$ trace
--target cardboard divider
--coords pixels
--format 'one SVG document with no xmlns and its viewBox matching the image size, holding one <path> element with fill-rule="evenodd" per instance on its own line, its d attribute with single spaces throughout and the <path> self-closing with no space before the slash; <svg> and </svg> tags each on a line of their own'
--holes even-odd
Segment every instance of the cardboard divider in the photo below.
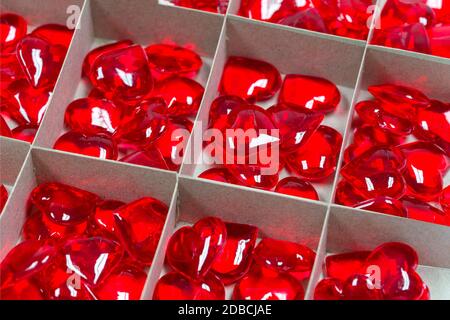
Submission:
<svg viewBox="0 0 450 320">
<path fill-rule="evenodd" d="M 300 29 L 293 29 L 288 32 L 280 26 L 234 16 L 228 16 L 224 28 L 222 38 L 219 44 L 209 84 L 199 112 L 193 134 L 201 135 L 207 124 L 209 109 L 212 102 L 219 94 L 218 89 L 224 65 L 229 56 L 242 56 L 262 60 L 270 63 L 277 67 L 281 74 L 305 74 L 325 78 L 335 83 L 341 92 L 341 101 L 336 111 L 326 116 L 322 124 L 331 126 L 342 134 L 345 132 L 346 124 L 349 110 L 353 97 L 354 88 L 356 84 L 365 47 L 364 43 L 354 42 L 344 38 L 334 37 Z M 200 173 L 209 168 L 207 155 L 203 154 L 199 140 L 191 139 L 189 148 L 186 154 L 181 172 L 184 175 L 197 177 Z M 325 181 L 314 184 L 322 202 L 329 202 L 333 184 L 333 176 Z M 257 104 L 266 109 L 276 103 L 277 97 Z M 287 172 L 281 172 L 280 179 L 287 177 Z"/>
<path fill-rule="evenodd" d="M 26 216 L 27 201 L 32 190 L 41 183 L 48 182 L 58 182 L 96 193 L 102 198 L 119 200 L 127 203 L 146 196 L 150 196 L 158 199 L 168 205 L 173 206 L 169 209 L 168 222 L 174 220 L 176 202 L 175 195 L 177 177 L 175 173 L 154 169 L 150 169 L 137 166 L 96 159 L 94 158 L 38 148 L 33 148 L 27 158 L 7 206 L 0 218 L 0 242 L 1 246 L 0 253 L 0 261 L 21 238 L 21 232 Z M 151 268 L 148 275 L 152 274 Z"/>
<path fill-rule="evenodd" d="M 0 136 L 0 183 L 4 185 L 8 188 L 12 188 L 14 185 L 22 167 L 24 163 L 26 157 L 30 149 L 30 145 L 23 141 Z"/>
<path fill-rule="evenodd" d="M 218 217 L 225 221 L 253 225 L 259 228 L 259 238 L 270 237 L 277 239 L 297 242 L 307 246 L 316 251 L 319 244 L 322 229 L 327 209 L 326 205 L 313 201 L 303 202 L 289 196 L 278 196 L 255 190 L 198 179 L 187 177 L 180 177 L 178 183 L 178 210 L 176 219 L 172 219 L 175 215 L 170 215 L 160 242 L 158 256 L 154 259 L 153 266 L 155 272 L 152 276 L 158 274 L 157 280 L 160 274 L 164 274 L 167 270 L 164 265 L 164 258 L 167 244 L 174 230 L 183 225 L 192 224 L 201 219 L 210 216 Z M 144 298 L 152 298 L 153 290 L 156 283 L 147 283 Z M 226 295 L 230 297 L 232 288 L 228 286 Z"/>
<path fill-rule="evenodd" d="M 403 242 L 409 244 L 417 251 L 419 258 L 419 266 L 417 270 L 419 274 L 429 287 L 431 294 L 431 299 L 450 299 L 450 252 L 447 247 L 450 242 L 450 228 L 433 224 L 429 224 L 418 221 L 404 219 L 392 216 L 368 212 L 362 212 L 358 210 L 336 205 L 332 205 L 324 227 L 320 246 L 317 257 L 323 261 L 316 261 L 316 267 L 313 271 L 307 297 L 312 300 L 315 286 L 319 280 L 324 277 L 323 270 L 326 254 L 340 253 L 364 250 L 372 250 L 385 242 Z"/>
<path fill-rule="evenodd" d="M 90 50 L 101 45 L 115 41 L 129 39 L 138 44 L 145 46 L 157 43 L 173 43 L 191 48 L 201 55 L 204 63 L 201 71 L 195 80 L 205 86 L 224 19 L 224 16 L 208 14 L 200 11 L 189 11 L 176 7 L 161 6 L 152 1 L 142 0 L 125 0 L 115 1 L 113 6 L 109 0 L 87 0 L 80 18 L 79 29 L 75 36 L 69 54 L 69 58 L 62 71 L 60 84 L 47 114 L 42 123 L 42 127 L 35 141 L 36 146 L 51 148 L 60 135 L 67 131 L 64 125 L 64 113 L 68 104 L 76 99 L 88 96 L 90 87 L 86 80 L 81 78 L 81 71 L 84 58 Z"/>
</svg>

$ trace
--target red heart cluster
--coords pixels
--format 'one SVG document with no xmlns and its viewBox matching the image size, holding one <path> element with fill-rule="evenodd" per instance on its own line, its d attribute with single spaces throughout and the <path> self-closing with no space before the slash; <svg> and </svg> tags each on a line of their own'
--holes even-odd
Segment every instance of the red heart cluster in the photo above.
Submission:
<svg viewBox="0 0 450 320">
<path fill-rule="evenodd" d="M 372 251 L 361 251 L 338 254 L 327 256 L 325 266 L 325 278 L 320 281 L 315 288 L 314 299 L 321 300 L 430 300 L 430 291 L 416 271 L 418 264 L 418 256 L 414 249 L 405 243 L 391 242 L 382 244 Z"/>
<path fill-rule="evenodd" d="M 204 88 L 191 78 L 196 76 L 202 65 L 201 57 L 189 49 L 167 44 L 154 44 L 144 48 L 127 39 L 96 48 L 87 54 L 83 64 L 83 76 L 87 78 L 92 86 L 89 96 L 72 102 L 65 110 L 65 124 L 69 131 L 62 135 L 54 144 L 55 149 L 106 159 L 117 160 L 120 154 L 120 161 L 174 171 L 179 169 L 184 148 L 193 125 L 188 117 L 195 116 L 203 96 Z"/>
<path fill-rule="evenodd" d="M 113 200 L 103 200 L 94 193 L 56 182 L 40 184 L 32 192 L 29 199 L 29 208 L 22 231 L 23 241 L 13 248 L 0 264 L 0 271 L 2 275 L 0 282 L 0 294 L 2 299 L 39 300 L 43 299 L 60 300 L 74 299 L 89 300 L 93 299 L 110 300 L 120 300 L 139 299 L 147 276 L 147 268 L 152 262 L 166 218 L 168 210 L 167 206 L 158 200 L 150 197 L 142 198 L 127 204 Z"/>
<path fill-rule="evenodd" d="M 228 6 L 229 0 L 168 0 L 166 1 L 172 5 L 189 8 L 205 11 L 224 14 L 226 13 Z"/>
<path fill-rule="evenodd" d="M 353 143 L 346 148 L 344 155 L 344 165 L 341 170 L 342 180 L 337 187 L 335 198 L 336 203 L 363 209 L 441 224 L 450 226 L 450 216 L 448 208 L 445 203 L 449 187 L 444 188 L 444 178 L 449 168 L 450 142 L 450 122 L 449 118 L 450 104 L 436 100 L 431 100 L 418 90 L 408 87 L 390 84 L 369 86 L 368 90 L 374 96 L 374 100 L 361 101 L 354 107 L 358 116 L 354 122 Z M 431 203 L 438 203 L 442 198 L 442 211 Z M 418 141 L 407 142 L 411 136 L 417 137 Z"/>
<path fill-rule="evenodd" d="M 0 56 L 0 86 L 1 90 L 0 99 L 0 135 L 26 141 L 32 143 L 45 112 L 50 102 L 53 91 L 74 32 L 63 25 L 53 24 L 47 24 L 38 27 L 27 35 L 27 29 L 28 25 L 24 18 L 11 12 L 0 15 L 0 39 L 1 43 Z M 11 131 L 10 126 L 15 126 Z"/>
<path fill-rule="evenodd" d="M 375 10 L 374 1 L 370 0 L 306 0 L 302 1 L 288 0 L 271 1 L 257 0 L 242 0 L 239 14 L 245 17 L 314 31 L 363 40 L 367 39 L 372 16 Z"/>
<path fill-rule="evenodd" d="M 286 300 L 303 299 L 304 291 L 301 281 L 309 278 L 315 259 L 315 253 L 307 247 L 293 242 L 264 238 L 256 245 L 258 234 L 258 228 L 250 225 L 223 222 L 220 218 L 208 217 L 200 220 L 192 226 L 186 226 L 179 229 L 173 234 L 167 246 L 166 257 L 167 264 L 173 270 L 161 277 L 156 285 L 153 298 L 159 300 L 225 300 L 225 290 L 224 285 L 234 285 L 233 299 L 240 300 Z"/>
<path fill-rule="evenodd" d="M 220 132 L 223 139 L 222 143 L 211 139 L 211 143 L 205 144 L 204 152 L 213 157 L 218 166 L 202 173 L 199 177 L 225 182 L 283 193 L 315 200 L 320 199 L 310 181 L 323 181 L 334 174 L 342 142 L 342 135 L 333 128 L 321 124 L 326 114 L 335 111 L 341 99 L 340 93 L 336 85 L 325 79 L 307 75 L 293 74 L 286 75 L 283 81 L 279 72 L 274 66 L 266 62 L 242 57 L 230 57 L 225 65 L 219 89 L 221 96 L 214 100 L 209 111 L 209 128 Z M 253 103 L 270 100 L 279 90 L 278 103 L 267 110 Z M 292 176 L 279 181 L 280 172 L 284 167 Z M 260 157 L 266 151 L 271 155 L 272 163 L 263 162 Z M 270 172 L 264 170 L 271 166 L 276 169 Z M 236 136 L 229 137 L 230 132 Z M 239 132 L 245 133 L 239 136 Z"/>
<path fill-rule="evenodd" d="M 400 49 L 435 55 L 450 58 L 450 2 L 445 0 L 441 1 L 429 0 L 408 1 L 396 0 L 388 0 L 383 8 L 380 19 L 376 23 L 374 35 L 372 43 Z"/>
</svg>

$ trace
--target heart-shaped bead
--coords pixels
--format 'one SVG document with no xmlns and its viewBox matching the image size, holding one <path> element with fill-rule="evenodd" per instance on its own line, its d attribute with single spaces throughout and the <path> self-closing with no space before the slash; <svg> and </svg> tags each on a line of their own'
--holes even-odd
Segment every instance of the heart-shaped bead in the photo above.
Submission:
<svg viewBox="0 0 450 320">
<path fill-rule="evenodd" d="M 358 203 L 353 206 L 355 208 L 392 215 L 400 217 L 407 217 L 407 213 L 401 201 L 389 197 L 382 196 L 367 200 L 362 202 Z"/>
<path fill-rule="evenodd" d="M 267 271 L 263 269 L 256 268 L 252 268 L 252 270 L 238 282 L 234 288 L 233 295 L 233 300 L 304 300 L 304 289 L 299 281 L 288 273 L 280 272 Z"/>
<path fill-rule="evenodd" d="M 388 242 L 379 246 L 373 250 L 366 260 L 365 268 L 370 268 L 374 271 L 379 270 L 379 272 L 374 272 L 374 276 L 379 278 L 382 285 L 387 283 L 389 280 L 398 276 L 405 271 L 415 270 L 418 265 L 418 256 L 415 250 L 410 246 L 404 243 L 396 242 Z"/>
<path fill-rule="evenodd" d="M 335 195 L 335 203 L 340 204 L 346 206 L 353 206 L 365 200 L 365 199 L 362 195 L 357 192 L 357 190 L 352 187 L 351 184 L 344 180 L 341 180 L 338 184 L 336 188 Z"/>
<path fill-rule="evenodd" d="M 56 248 L 47 244 L 43 241 L 33 240 L 29 240 L 21 243 L 12 248 L 0 264 L 0 269 L 2 276 L 0 281 L 1 283 L 1 287 L 6 287 L 24 279 L 33 276 L 52 264 L 57 252 Z"/>
<path fill-rule="evenodd" d="M 229 284 L 234 282 L 243 277 L 248 271 L 252 262 L 252 254 L 255 247 L 256 241 L 258 234 L 258 228 L 250 225 L 231 223 L 225 223 L 226 227 L 227 237 L 222 253 L 217 256 L 212 267 L 212 271 L 221 279 L 224 284 Z"/>
<path fill-rule="evenodd" d="M 299 111 L 299 110 L 289 106 L 280 104 L 269 109 L 273 123 L 279 129 L 280 141 L 280 149 L 282 152 L 289 153 L 296 151 L 306 144 L 313 134 L 317 129 L 324 118 L 324 114 L 319 114 Z"/>
<path fill-rule="evenodd" d="M 56 82 L 65 57 L 65 52 L 64 48 L 58 47 L 53 47 L 51 44 L 44 40 L 33 36 L 25 36 L 17 45 L 17 56 L 22 69 L 31 85 L 36 88 L 42 88 L 46 87 L 53 88 Z"/>
<path fill-rule="evenodd" d="M 325 278 L 320 281 L 316 286 L 314 292 L 314 300 L 343 300 L 343 284 L 339 280 L 332 278 Z"/>
<path fill-rule="evenodd" d="M 69 48 L 72 38 L 73 34 L 73 30 L 70 29 L 63 25 L 57 24 L 46 24 L 40 26 L 32 31 L 31 35 L 32 35 L 47 41 L 49 43 L 54 46 L 60 45 L 67 49 Z"/>
<path fill-rule="evenodd" d="M 156 285 L 153 295 L 153 300 L 225 300 L 225 291 L 224 286 L 218 278 L 211 273 L 207 274 L 205 278 L 199 281 L 194 281 L 176 272 L 170 272 L 159 279 Z"/>
<path fill-rule="evenodd" d="M 34 139 L 39 128 L 37 125 L 29 124 L 25 125 L 22 125 L 17 127 L 12 130 L 12 137 L 15 139 L 21 140 L 29 143 L 33 143 Z"/>
<path fill-rule="evenodd" d="M 412 124 L 409 120 L 398 117 L 388 112 L 384 111 L 381 107 L 379 102 L 375 101 L 368 100 L 359 102 L 355 107 L 355 109 L 361 119 L 366 123 L 380 128 L 389 133 L 399 136 L 406 136 L 411 133 L 413 128 Z M 396 138 L 394 136 L 392 139 Z"/>
<path fill-rule="evenodd" d="M 314 8 L 308 8 L 308 9 L 300 11 L 294 14 L 282 18 L 276 23 L 280 24 L 298 28 L 307 29 L 313 31 L 325 33 L 329 33 L 326 25 L 319 12 Z"/>
<path fill-rule="evenodd" d="M 219 90 L 222 95 L 233 95 L 241 97 L 251 103 L 267 100 L 273 97 L 280 87 L 281 83 L 281 76 L 278 70 L 272 65 L 263 61 L 240 57 L 233 56 L 228 58 L 225 66 L 223 72 Z"/>
<path fill-rule="evenodd" d="M 335 254 L 327 256 L 325 260 L 326 272 L 327 277 L 333 278 L 338 280 L 344 282 L 350 277 L 355 274 L 361 273 L 365 273 L 364 266 L 366 260 L 370 253 L 370 251 L 353 251 L 339 254 Z"/>
<path fill-rule="evenodd" d="M 334 83 L 326 79 L 311 76 L 303 75 L 290 74 L 285 77 L 278 100 L 279 102 L 293 105 L 301 110 L 324 113 L 332 112 L 336 109 L 340 101 L 341 97 L 339 90 Z"/>
<path fill-rule="evenodd" d="M 152 73 L 157 80 L 172 75 L 178 75 L 192 78 L 197 74 L 203 64 L 200 56 L 193 51 L 189 49 L 174 45 L 166 44 L 154 44 L 144 48 L 147 55 Z"/>
<path fill-rule="evenodd" d="M 119 41 L 104 45 L 96 48 L 90 51 L 86 56 L 83 62 L 82 71 L 82 75 L 88 77 L 91 72 L 93 63 L 97 58 L 107 52 L 116 50 L 117 49 L 122 49 L 127 48 L 133 45 L 133 42 L 130 40 L 122 40 L 120 41 Z"/>
<path fill-rule="evenodd" d="M 107 277 L 99 287 L 95 289 L 95 295 L 97 299 L 102 300 L 139 300 L 147 277 L 147 275 L 145 271 L 131 265 L 124 264 L 115 269 L 115 271 Z"/>
<path fill-rule="evenodd" d="M 450 215 L 442 211 L 428 203 L 419 200 L 409 196 L 401 198 L 402 203 L 406 210 L 408 219 L 409 218 L 439 224 L 450 226 Z"/>
<path fill-rule="evenodd" d="M 117 209 L 126 204 L 124 202 L 115 200 L 105 200 L 97 204 L 94 215 L 92 217 L 91 221 L 91 225 L 92 233 L 97 236 L 105 236 L 110 237 L 115 235 L 115 223 L 114 214 L 117 210 Z"/>
<path fill-rule="evenodd" d="M 125 48 L 116 48 L 113 50 L 108 50 L 99 56 L 93 61 L 89 75 L 89 79 L 95 87 L 104 92 L 110 93 L 119 98 L 126 100 L 131 100 L 140 99 L 147 95 L 153 89 L 153 82 L 147 58 L 144 49 L 138 45 L 133 45 Z"/>
<path fill-rule="evenodd" d="M 449 163 L 445 154 L 442 150 L 431 143 L 420 141 L 410 143 L 400 146 L 400 150 L 404 155 L 406 159 L 406 166 L 403 171 L 403 175 L 407 184 L 408 189 L 408 193 L 421 200 L 430 201 L 437 198 L 441 193 L 443 186 L 443 181 L 442 174 L 445 173 L 450 163 Z"/>
<path fill-rule="evenodd" d="M 242 98 L 235 96 L 229 96 L 225 95 L 217 98 L 212 102 L 209 113 L 209 127 L 217 129 L 222 131 L 226 129 L 228 125 L 228 117 L 233 111 L 238 109 L 247 105 L 247 104 Z"/>
<path fill-rule="evenodd" d="M 384 84 L 382 85 L 374 85 L 368 87 L 368 91 L 377 99 L 381 102 L 381 108 L 386 111 L 401 118 L 409 120 L 413 120 L 418 108 L 426 108 L 430 106 L 430 100 L 420 91 L 416 89 L 404 86 L 389 84 Z"/>
<path fill-rule="evenodd" d="M 383 300 L 382 290 L 376 286 L 376 281 L 370 278 L 369 276 L 361 274 L 357 274 L 349 277 L 344 283 L 342 292 L 345 300 Z"/>
<path fill-rule="evenodd" d="M 0 14 L 0 37 L 1 49 L 2 53 L 5 52 L 14 52 L 15 46 L 19 40 L 25 36 L 27 32 L 27 23 L 24 18 L 18 15 L 11 13 Z"/>
<path fill-rule="evenodd" d="M 439 199 L 439 201 L 443 210 L 447 213 L 445 214 L 450 214 L 450 185 L 443 189 L 443 190 Z"/>
<path fill-rule="evenodd" d="M 12 135 L 12 133 L 8 125 L 2 116 L 0 114 L 0 136 L 11 137 Z"/>
<path fill-rule="evenodd" d="M 9 98 L 4 104 L 5 111 L 10 117 L 20 124 L 32 124 L 37 125 L 41 122 L 47 108 L 51 100 L 52 92 L 45 88 L 35 88 L 30 85 L 27 80 L 21 79 L 12 83 L 8 88 L 7 94 Z"/>
<path fill-rule="evenodd" d="M 195 116 L 200 105 L 203 96 L 204 90 L 203 86 L 191 79 L 178 76 L 172 76 L 156 83 L 155 87 L 151 95 L 154 97 L 162 98 L 167 104 L 167 113 L 171 116 L 176 117 Z"/>
<path fill-rule="evenodd" d="M 383 294 L 385 299 L 390 300 L 421 300 L 422 296 L 428 289 L 426 285 L 420 277 L 413 269 L 407 272 L 403 272 L 397 276 L 389 280 L 383 287 Z"/>
<path fill-rule="evenodd" d="M 144 197 L 119 208 L 114 213 L 116 233 L 127 251 L 133 258 L 146 265 L 150 265 L 157 248 L 164 224 L 167 216 L 168 208 L 164 203 L 154 198 L 148 197 Z"/>
<path fill-rule="evenodd" d="M 296 177 L 288 177 L 279 181 L 275 188 L 275 192 L 286 194 L 298 197 L 303 198 L 314 200 L 319 200 L 319 197 L 313 185 L 309 182 Z"/>
<path fill-rule="evenodd" d="M 222 253 L 225 244 L 227 240 L 227 231 L 224 223 L 219 218 L 209 217 L 200 220 L 192 227 L 183 227 L 175 232 L 168 243 L 166 256 L 168 264 L 175 270 L 185 276 L 194 280 L 202 279 L 208 273 L 212 266 L 216 257 Z"/>
<path fill-rule="evenodd" d="M 300 281 L 309 278 L 312 270 L 316 255 L 311 249 L 303 245 L 294 242 L 278 240 L 270 238 L 264 238 L 259 242 L 254 251 L 253 258 L 256 264 L 264 267 L 273 269 L 280 272 L 287 272 Z"/>
<path fill-rule="evenodd" d="M 152 144 L 143 151 L 137 151 L 130 154 L 120 159 L 119 161 L 133 164 L 143 166 L 156 168 L 166 170 L 171 170 L 171 167 L 169 163 L 167 163 L 163 156 L 161 151 Z"/>
<path fill-rule="evenodd" d="M 289 170 L 306 179 L 311 180 L 322 180 L 330 176 L 335 172 L 338 158 L 342 142 L 342 135 L 337 131 L 330 127 L 321 125 L 312 135 L 306 144 L 297 151 L 287 156 L 286 160 L 287 166 Z"/>
<path fill-rule="evenodd" d="M 105 159 L 116 160 L 118 155 L 117 144 L 109 134 L 98 133 L 91 135 L 84 134 L 76 131 L 69 131 L 58 138 L 53 147 L 54 149 L 69 152 Z"/>
<path fill-rule="evenodd" d="M 65 124 L 72 130 L 87 134 L 105 133 L 114 134 L 116 133 L 119 127 L 121 119 L 121 111 L 112 102 L 103 99 L 87 98 L 82 98 L 74 101 L 67 106 L 64 117 Z"/>
</svg>

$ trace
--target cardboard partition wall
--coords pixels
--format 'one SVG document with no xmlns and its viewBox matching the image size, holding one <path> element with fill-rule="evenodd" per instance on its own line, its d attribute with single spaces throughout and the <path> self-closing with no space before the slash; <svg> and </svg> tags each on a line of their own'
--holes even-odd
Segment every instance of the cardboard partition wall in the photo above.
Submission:
<svg viewBox="0 0 450 320">
<path fill-rule="evenodd" d="M 16 184 L 12 192 L 7 206 L 0 217 L 0 242 L 1 246 L 0 255 L 1 261 L 9 250 L 21 240 L 21 230 L 26 217 L 27 203 L 30 193 L 35 187 L 44 182 L 59 182 L 93 192 L 105 199 L 116 199 L 127 203 L 146 196 L 157 198 L 168 206 L 174 206 L 174 195 L 176 188 L 177 178 L 175 173 L 97 159 L 80 155 L 75 155 L 63 152 L 38 148 L 33 148 L 26 160 Z M 168 220 L 173 220 L 174 211 L 171 207 Z"/>
<path fill-rule="evenodd" d="M 90 50 L 105 44 L 128 39 L 145 47 L 151 44 L 162 43 L 173 43 L 193 49 L 202 57 L 203 67 L 195 80 L 205 86 L 208 78 L 217 43 L 223 23 L 224 17 L 195 10 L 187 10 L 183 8 L 158 5 L 156 1 L 140 0 L 121 0 L 112 2 L 108 0 L 86 0 L 81 14 L 79 23 L 65 64 L 62 70 L 58 87 L 58 96 L 53 99 L 42 125 L 43 129 L 38 133 L 35 142 L 36 146 L 51 148 L 60 135 L 67 131 L 64 125 L 64 112 L 69 103 L 78 98 L 87 97 L 90 91 L 90 87 L 87 81 L 81 77 L 82 64 L 85 56 Z"/>
<path fill-rule="evenodd" d="M 322 77 L 331 81 L 337 85 L 341 93 L 341 100 L 336 111 L 326 116 L 322 124 L 330 126 L 344 134 L 355 87 L 357 82 L 360 67 L 364 52 L 364 43 L 352 41 L 342 38 L 294 28 L 288 32 L 280 26 L 233 16 L 229 16 L 226 21 L 218 47 L 216 56 L 207 89 L 196 121 L 195 134 L 201 133 L 206 129 L 209 111 L 212 101 L 219 96 L 218 90 L 223 69 L 229 56 L 241 56 L 265 61 L 274 65 L 279 70 L 283 77 L 287 74 L 302 74 Z M 181 174 L 196 177 L 202 172 L 212 166 L 207 164 L 207 156 L 202 152 L 201 145 L 192 137 L 185 156 Z M 333 184 L 333 176 L 322 183 L 314 183 L 320 198 L 323 202 L 329 202 Z M 257 104 L 266 109 L 277 103 L 278 93 L 274 98 Z M 288 173 L 283 170 L 279 179 L 286 177 Z"/>
</svg>

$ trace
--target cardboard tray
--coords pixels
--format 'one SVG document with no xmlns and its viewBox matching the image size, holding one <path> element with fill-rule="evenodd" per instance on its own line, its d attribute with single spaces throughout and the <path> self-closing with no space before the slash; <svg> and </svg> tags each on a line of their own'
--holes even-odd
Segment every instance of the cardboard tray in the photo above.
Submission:
<svg viewBox="0 0 450 320">
<path fill-rule="evenodd" d="M 25 217 L 25 207 L 30 191 L 38 184 L 47 181 L 57 181 L 95 192 L 101 196 L 128 202 L 147 195 L 158 198 L 170 206 L 166 224 L 141 299 L 151 299 L 156 282 L 164 270 L 165 247 L 170 236 L 177 227 L 213 215 L 228 221 L 253 224 L 261 229 L 260 235 L 300 242 L 318 251 L 311 279 L 305 285 L 307 299 L 311 299 L 316 284 L 323 276 L 322 269 L 325 256 L 330 253 L 373 248 L 386 241 L 403 241 L 413 246 L 418 252 L 420 259 L 419 273 L 430 287 L 432 299 L 450 299 L 450 228 L 443 226 L 335 205 L 332 200 L 339 174 L 323 184 L 317 185 L 322 201 L 315 201 L 196 178 L 207 166 L 201 163 L 192 165 L 188 157 L 198 159 L 202 150 L 191 138 L 180 174 L 155 169 L 52 150 L 53 143 L 65 130 L 63 124 L 64 110 L 71 101 L 86 94 L 86 88 L 81 79 L 81 64 L 85 55 L 91 48 L 107 41 L 128 38 L 143 45 L 164 41 L 193 45 L 204 59 L 206 67 L 197 79 L 207 87 L 193 130 L 203 130 L 211 103 L 218 93 L 217 89 L 226 58 L 231 55 L 240 55 L 272 62 L 283 74 L 302 73 L 324 77 L 336 83 L 344 94 L 337 113 L 327 118 L 325 124 L 331 125 L 344 135 L 343 151 L 351 139 L 351 123 L 355 102 L 367 97 L 367 86 L 386 82 L 413 85 L 431 97 L 450 101 L 450 59 L 442 58 L 370 45 L 365 42 L 242 18 L 236 15 L 239 1 L 231 0 L 227 15 L 214 14 L 190 9 L 159 5 L 157 0 L 87 0 L 79 2 L 81 15 L 52 99 L 33 145 L 0 137 L 1 182 L 9 186 L 11 195 L 0 218 L 0 260 L 20 239 L 20 233 Z M 35 25 L 47 22 L 65 23 L 68 15 L 65 9 L 75 1 L 48 0 L 37 2 L 22 0 L 3 0 L 0 8 L 25 15 Z M 270 101 L 262 106 L 269 107 Z"/>
</svg>

